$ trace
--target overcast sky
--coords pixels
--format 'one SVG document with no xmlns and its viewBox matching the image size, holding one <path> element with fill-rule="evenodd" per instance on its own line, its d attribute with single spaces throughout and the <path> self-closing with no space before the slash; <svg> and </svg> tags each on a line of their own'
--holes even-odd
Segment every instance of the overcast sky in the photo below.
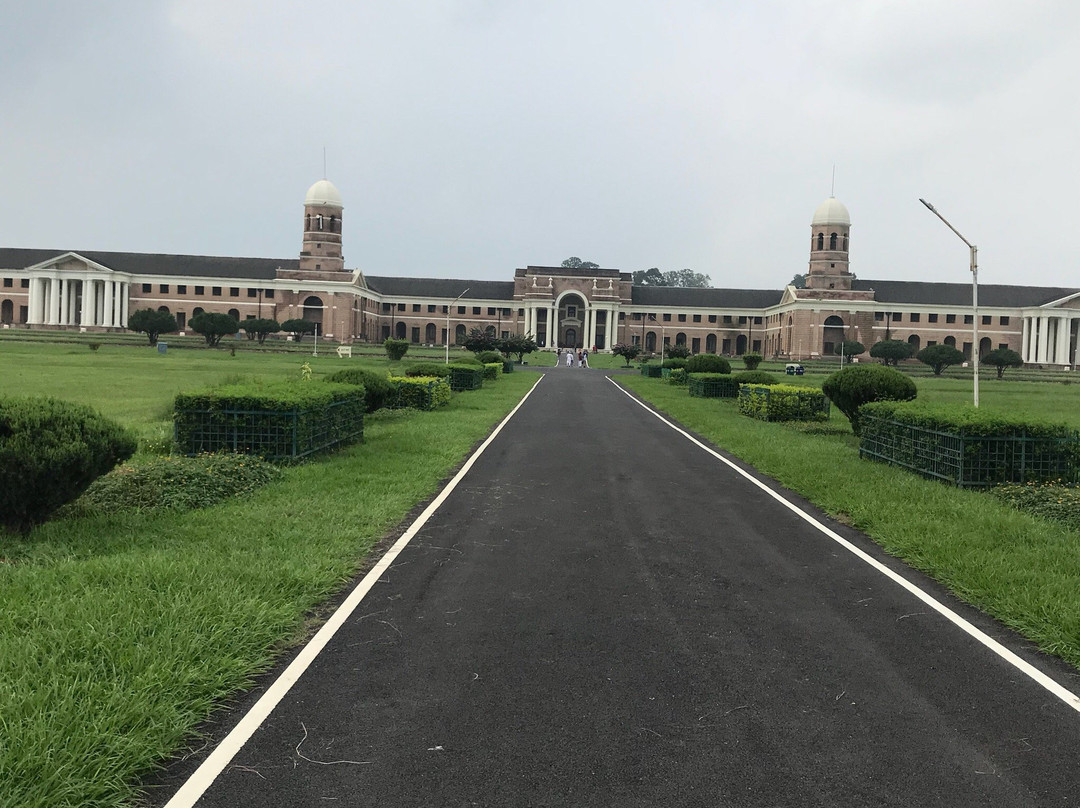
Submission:
<svg viewBox="0 0 1080 808">
<path fill-rule="evenodd" d="M 556 264 L 571 255 L 623 270 L 688 268 L 710 275 L 714 286 L 778 288 L 807 267 L 811 216 L 833 187 L 852 215 L 851 269 L 866 279 L 969 280 L 967 248 L 917 201 L 927 198 L 979 249 L 980 282 L 1080 287 L 1075 226 L 1080 216 L 1080 3 L 1001 0 L 787 1 L 661 0 L 418 0 L 287 2 L 228 0 L 74 2 L 4 0 L 0 41 L 0 246 L 291 258 L 300 250 L 303 194 L 325 172 L 343 193 L 345 265 L 371 274 L 509 280 L 515 267 Z"/>
</svg>

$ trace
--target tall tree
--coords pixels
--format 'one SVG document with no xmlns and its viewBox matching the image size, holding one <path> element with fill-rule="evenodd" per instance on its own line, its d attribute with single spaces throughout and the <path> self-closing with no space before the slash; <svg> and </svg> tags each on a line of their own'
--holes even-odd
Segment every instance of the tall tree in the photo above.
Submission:
<svg viewBox="0 0 1080 808">
<path fill-rule="evenodd" d="M 1006 368 L 1009 367 L 1022 367 L 1024 363 L 1021 355 L 1015 351 L 1007 348 L 998 348 L 989 352 L 983 357 L 982 361 L 986 364 L 995 366 L 997 370 L 997 378 L 1001 379 Z"/>
<path fill-rule="evenodd" d="M 806 288 L 806 274 L 795 274 L 793 278 L 788 284 L 797 289 L 802 289 Z"/>
<path fill-rule="evenodd" d="M 663 286 L 667 285 L 664 275 L 658 268 L 654 267 L 647 270 L 633 271 L 632 280 L 633 285 L 648 286 Z"/>
<path fill-rule="evenodd" d="M 664 277 L 667 285 L 688 288 L 706 288 L 711 287 L 711 279 L 709 275 L 695 272 L 685 267 L 684 269 L 665 272 Z"/>
<path fill-rule="evenodd" d="M 945 368 L 951 365 L 962 363 L 964 359 L 964 354 L 953 346 L 939 343 L 922 349 L 915 355 L 918 360 L 932 368 L 934 375 L 940 375 Z"/>
<path fill-rule="evenodd" d="M 189 327 L 194 331 L 203 335 L 206 341 L 207 346 L 212 347 L 218 345 L 224 336 L 238 333 L 240 329 L 239 322 L 233 317 L 227 314 L 217 313 L 202 313 L 192 317 L 189 322 Z"/>
<path fill-rule="evenodd" d="M 127 328 L 132 331 L 146 333 L 150 345 L 156 345 L 160 334 L 178 332 L 178 324 L 174 315 L 170 313 L 151 309 L 143 309 L 133 312 L 130 316 Z"/>
<path fill-rule="evenodd" d="M 875 343 L 870 350 L 871 357 L 882 360 L 882 364 L 896 366 L 899 361 L 910 358 L 914 353 L 914 346 L 904 341 L 887 339 Z"/>
</svg>

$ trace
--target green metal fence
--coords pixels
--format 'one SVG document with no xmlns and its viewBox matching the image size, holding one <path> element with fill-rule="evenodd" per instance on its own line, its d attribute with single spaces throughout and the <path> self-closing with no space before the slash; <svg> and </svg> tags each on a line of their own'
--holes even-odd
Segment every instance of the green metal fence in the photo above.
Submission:
<svg viewBox="0 0 1080 808">
<path fill-rule="evenodd" d="M 982 488 L 1004 483 L 1060 481 L 1071 484 L 1080 483 L 1080 432 L 1065 437 L 983 436 L 933 430 L 889 419 L 863 415 L 860 419 L 860 456 L 902 467 L 928 478 L 937 479 L 965 488 Z"/>
<path fill-rule="evenodd" d="M 480 367 L 474 368 L 455 366 L 451 366 L 451 374 L 449 378 L 451 389 L 456 392 L 481 389 L 483 385 L 484 373 L 484 368 Z"/>
<path fill-rule="evenodd" d="M 691 397 L 720 398 L 735 398 L 738 394 L 740 384 L 729 376 L 717 377 L 713 375 L 688 374 L 688 392 Z"/>
<path fill-rule="evenodd" d="M 361 440 L 363 436 L 363 414 L 354 401 L 339 401 L 315 408 L 276 411 L 220 409 L 184 409 L 176 411 L 174 417 L 174 437 L 182 453 L 189 455 L 222 451 L 255 455 L 272 461 L 294 461 L 338 445 Z"/>
</svg>

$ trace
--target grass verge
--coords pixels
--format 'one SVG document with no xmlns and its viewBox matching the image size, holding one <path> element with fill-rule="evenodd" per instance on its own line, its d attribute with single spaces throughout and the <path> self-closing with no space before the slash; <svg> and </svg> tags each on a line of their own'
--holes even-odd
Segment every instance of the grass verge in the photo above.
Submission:
<svg viewBox="0 0 1080 808">
<path fill-rule="evenodd" d="M 418 502 L 432 495 L 449 472 L 537 380 L 534 374 L 509 374 L 479 391 L 456 396 L 450 405 L 432 413 L 383 412 L 366 420 L 365 443 L 283 472 L 281 479 L 236 500 L 203 510 L 131 512 L 52 521 L 24 540 L 0 538 L 0 740 L 0 806 L 6 808 L 112 807 L 131 804 L 136 780 L 175 751 L 215 704 L 271 664 L 277 651 L 307 635 L 306 615 L 351 577 L 368 550 Z"/>
<path fill-rule="evenodd" d="M 850 433 L 838 434 L 838 422 L 847 422 L 835 411 L 832 424 L 814 428 L 756 421 L 739 414 L 730 400 L 691 399 L 683 388 L 638 376 L 624 376 L 617 381 L 681 423 L 806 498 L 836 518 L 863 531 L 890 553 L 934 577 L 957 595 L 1028 637 L 1042 650 L 1080 667 L 1080 538 L 1074 531 L 1013 509 L 985 493 L 955 489 L 896 468 L 859 459 L 856 440 Z"/>
</svg>

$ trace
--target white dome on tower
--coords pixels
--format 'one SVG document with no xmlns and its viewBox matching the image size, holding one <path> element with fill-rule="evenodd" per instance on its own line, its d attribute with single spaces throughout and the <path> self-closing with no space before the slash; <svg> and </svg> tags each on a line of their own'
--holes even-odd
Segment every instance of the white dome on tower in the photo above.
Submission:
<svg viewBox="0 0 1080 808">
<path fill-rule="evenodd" d="M 304 203 L 305 206 L 331 206 L 341 208 L 343 207 L 342 197 L 340 193 L 333 183 L 326 179 L 321 179 L 312 185 L 307 192 Z"/>
<path fill-rule="evenodd" d="M 850 217 L 847 209 L 843 204 L 833 197 L 830 197 L 818 206 L 814 213 L 811 225 L 837 224 L 851 226 Z"/>
</svg>

